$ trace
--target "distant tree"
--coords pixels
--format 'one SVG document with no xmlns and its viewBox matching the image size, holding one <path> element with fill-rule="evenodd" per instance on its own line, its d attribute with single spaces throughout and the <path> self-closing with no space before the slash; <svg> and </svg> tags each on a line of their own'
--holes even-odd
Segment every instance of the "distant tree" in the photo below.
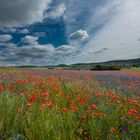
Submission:
<svg viewBox="0 0 140 140">
<path fill-rule="evenodd" d="M 136 64 L 133 64 L 132 67 L 137 67 L 135 68 L 140 67 Z"/>
<path fill-rule="evenodd" d="M 109 65 L 111 66 L 103 65 L 97 65 L 93 68 L 90 69 L 93 70 L 120 70 L 121 68 L 121 66 Z"/>
<path fill-rule="evenodd" d="M 56 67 L 67 67 L 67 65 L 65 64 L 61 64 Z"/>
</svg>

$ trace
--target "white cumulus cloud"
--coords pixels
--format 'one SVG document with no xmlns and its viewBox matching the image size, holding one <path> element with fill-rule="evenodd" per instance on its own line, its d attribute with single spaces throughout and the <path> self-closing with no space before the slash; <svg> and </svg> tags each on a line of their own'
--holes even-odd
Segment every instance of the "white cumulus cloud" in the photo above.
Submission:
<svg viewBox="0 0 140 140">
<path fill-rule="evenodd" d="M 26 29 L 22 29 L 18 31 L 19 33 L 24 34 L 28 34 L 29 32 L 29 30 L 25 28 Z"/>
<path fill-rule="evenodd" d="M 81 29 L 75 32 L 70 34 L 69 37 L 70 40 L 85 40 L 89 38 L 89 37 L 88 33 L 84 30 Z"/>
<path fill-rule="evenodd" d="M 3 35 L 0 35 L 0 42 L 6 42 L 10 41 L 13 37 L 11 35 L 7 34 Z"/>
<path fill-rule="evenodd" d="M 30 44 L 38 44 L 38 42 L 37 42 L 39 38 L 39 37 L 27 35 L 28 36 L 23 37 L 21 40 L 22 42 Z"/>
</svg>

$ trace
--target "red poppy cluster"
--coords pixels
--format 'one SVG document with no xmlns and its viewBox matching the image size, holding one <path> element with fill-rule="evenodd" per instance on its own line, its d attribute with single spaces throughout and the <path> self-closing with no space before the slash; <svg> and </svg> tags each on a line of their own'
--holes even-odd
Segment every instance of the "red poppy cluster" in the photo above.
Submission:
<svg viewBox="0 0 140 140">
<path fill-rule="evenodd" d="M 140 112 L 139 114 L 140 106 L 140 95 L 137 93 L 140 92 L 140 75 L 137 73 L 124 73 L 128 75 L 127 76 L 131 75 L 125 82 L 123 78 L 118 79 L 110 76 L 111 81 L 110 88 L 108 88 L 108 84 L 104 85 L 106 79 L 106 75 L 111 73 L 105 72 L 98 72 L 84 71 L 79 71 L 51 70 L 53 71 L 48 70 L 47 74 L 42 70 L 34 70 L 28 69 L 24 70 L 20 68 L 17 72 L 17 73 L 7 70 L 7 74 L 4 72 L 0 73 L 1 75 L 8 75 L 10 76 L 0 77 L 0 95 L 4 97 L 5 93 L 18 97 L 22 104 L 16 108 L 19 113 L 27 115 L 30 110 L 36 106 L 40 111 L 47 110 L 52 110 L 63 114 L 66 113 L 71 113 L 75 114 L 78 119 L 84 123 L 85 123 L 89 120 L 100 122 L 103 118 L 108 119 L 117 117 L 120 115 L 119 119 L 131 116 L 130 117 L 131 120 L 127 120 L 128 125 L 130 121 L 140 121 Z M 113 134 L 116 130 L 115 125 L 110 127 L 110 130 Z M 116 74 L 123 75 L 123 72 L 113 72 Z M 119 85 L 114 90 L 113 86 L 117 84 Z M 121 88 L 120 83 L 126 83 Z M 138 76 L 135 78 L 134 80 L 134 76 Z M 99 78 L 98 80 L 97 74 Z M 102 80 L 99 79 L 103 78 Z"/>
</svg>

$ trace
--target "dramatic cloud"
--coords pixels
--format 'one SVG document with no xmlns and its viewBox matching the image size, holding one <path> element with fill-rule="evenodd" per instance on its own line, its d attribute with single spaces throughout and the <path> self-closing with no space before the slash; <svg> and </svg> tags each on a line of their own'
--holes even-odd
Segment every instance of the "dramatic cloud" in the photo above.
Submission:
<svg viewBox="0 0 140 140">
<path fill-rule="evenodd" d="M 63 45 L 56 48 L 51 44 L 42 45 L 36 44 L 29 45 L 21 47 L 19 47 L 13 44 L 3 43 L 3 46 L 7 47 L 2 50 L 0 50 L 0 63 L 6 65 L 31 65 L 29 64 L 36 65 L 51 65 L 52 63 L 55 65 L 62 63 L 66 63 L 68 62 L 68 58 L 71 56 L 70 54 L 75 51 L 75 47 L 67 45 Z"/>
<path fill-rule="evenodd" d="M 44 65 L 65 63 L 70 64 L 70 63 L 97 62 L 113 60 L 118 59 L 123 59 L 140 58 L 140 17 L 140 0 L 101 0 L 103 1 L 96 0 L 92 0 L 88 3 L 87 0 L 17 0 L 0 0 L 0 65 L 21 65 L 23 64 Z"/>
<path fill-rule="evenodd" d="M 69 37 L 70 40 L 85 40 L 89 38 L 89 36 L 87 32 L 81 29 L 82 30 L 79 30 L 75 32 L 70 34 Z"/>
<path fill-rule="evenodd" d="M 31 24 L 35 22 L 39 22 L 42 21 L 45 16 L 44 14 L 48 7 L 48 6 L 51 2 L 51 0 L 17 0 L 0 0 L 0 26 L 20 26 L 28 24 Z"/>
<path fill-rule="evenodd" d="M 0 35 L 0 42 L 7 42 L 11 40 L 12 38 L 12 36 L 8 34 L 4 34 L 6 35 Z"/>
<path fill-rule="evenodd" d="M 33 44 L 38 44 L 38 42 L 37 42 L 39 37 L 37 37 L 28 35 L 26 36 L 20 40 L 24 43 Z"/>
<path fill-rule="evenodd" d="M 96 62 L 114 60 L 120 59 L 124 59 L 139 58 L 140 56 L 140 43 L 136 40 L 139 38 L 140 34 L 140 27 L 139 29 L 140 21 L 139 17 L 140 13 L 140 1 L 138 0 L 132 0 L 134 1 L 128 0 L 125 1 L 119 0 L 123 3 L 117 7 L 118 11 L 116 15 L 113 15 L 112 19 L 110 19 L 108 23 L 104 25 L 104 27 L 99 30 L 97 34 L 91 37 L 91 39 L 85 46 L 82 50 L 80 54 L 78 54 L 77 59 L 76 61 L 81 62 Z M 94 52 L 98 52 L 104 48 L 107 48 L 107 50 L 99 53 L 94 54 L 96 53 Z"/>
</svg>

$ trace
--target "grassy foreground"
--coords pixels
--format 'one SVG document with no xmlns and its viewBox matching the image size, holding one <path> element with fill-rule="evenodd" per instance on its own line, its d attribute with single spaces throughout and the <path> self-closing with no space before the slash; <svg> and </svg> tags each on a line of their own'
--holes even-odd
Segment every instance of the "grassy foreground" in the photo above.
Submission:
<svg viewBox="0 0 140 140">
<path fill-rule="evenodd" d="M 136 68 L 137 67 L 133 67 L 130 69 L 125 69 L 125 71 L 129 71 L 140 72 L 140 67 Z"/>
<path fill-rule="evenodd" d="M 77 77 L 81 73 L 76 71 L 69 74 L 69 71 L 63 73 L 63 71 L 55 71 L 55 73 L 62 73 L 62 76 L 60 76 L 48 73 L 40 74 L 38 70 L 33 74 L 31 70 L 19 69 L 0 69 L 0 140 L 139 140 L 140 138 L 140 90 L 140 78 L 129 78 L 129 75 L 126 76 L 121 78 L 113 78 L 111 83 L 114 83 L 114 88 L 100 85 L 105 81 L 104 73 L 102 79 L 97 80 L 97 77 L 93 78 L 92 76 L 86 75 L 82 77 L 81 76 Z M 116 81 L 120 84 L 123 80 L 123 78 L 126 80 L 123 84 L 125 84 L 125 92 L 116 85 Z"/>
</svg>

